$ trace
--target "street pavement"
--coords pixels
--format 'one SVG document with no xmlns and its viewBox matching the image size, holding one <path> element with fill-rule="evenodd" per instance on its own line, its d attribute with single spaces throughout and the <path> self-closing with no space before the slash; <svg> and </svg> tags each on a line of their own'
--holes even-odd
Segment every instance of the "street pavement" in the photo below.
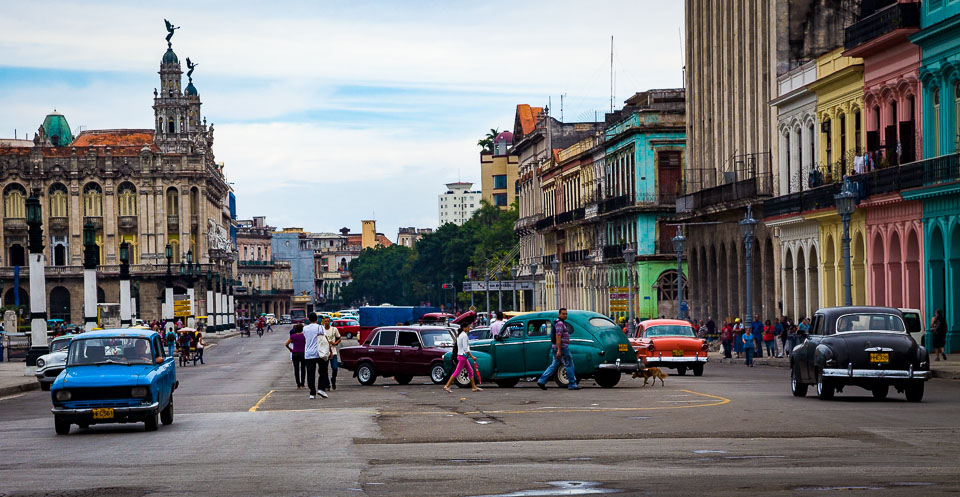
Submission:
<svg viewBox="0 0 960 497">
<path fill-rule="evenodd" d="M 263 337 L 227 338 L 205 352 L 207 365 L 179 368 L 175 423 L 148 434 L 141 425 L 99 425 L 64 436 L 55 436 L 48 393 L 33 390 L 0 399 L 0 495 L 22 496 L 129 495 L 477 495 L 515 496 L 608 494 L 613 495 L 829 495 L 845 489 L 855 495 L 943 495 L 960 493 L 960 381 L 941 379 L 928 381 L 924 401 L 914 405 L 892 390 L 887 400 L 875 401 L 866 390 L 849 387 L 832 402 L 790 396 L 788 369 L 709 363 L 703 377 L 669 375 L 664 385 L 642 387 L 642 381 L 625 377 L 615 389 L 601 389 L 587 379 L 576 393 L 552 387 L 544 393 L 528 381 L 508 390 L 487 384 L 483 393 L 457 388 L 449 395 L 423 377 L 404 387 L 380 377 L 374 386 L 363 387 L 345 369 L 329 399 L 307 399 L 307 390 L 296 390 L 283 342 L 288 334 L 283 326 Z"/>
</svg>

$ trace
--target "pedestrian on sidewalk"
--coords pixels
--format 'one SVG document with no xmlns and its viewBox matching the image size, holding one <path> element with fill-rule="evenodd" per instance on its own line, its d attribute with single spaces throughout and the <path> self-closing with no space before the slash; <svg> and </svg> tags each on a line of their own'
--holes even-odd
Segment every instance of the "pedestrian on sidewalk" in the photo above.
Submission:
<svg viewBox="0 0 960 497">
<path fill-rule="evenodd" d="M 753 334 L 752 327 L 745 330 L 742 339 L 746 359 L 745 360 L 745 366 L 753 367 L 753 354 L 755 346 L 755 342 Z"/>
<path fill-rule="evenodd" d="M 459 329 L 452 356 L 457 359 L 457 364 L 443 388 L 444 391 L 451 393 L 450 385 L 463 369 L 467 370 L 469 377 L 473 392 L 482 391 L 482 389 L 476 385 L 474 370 L 470 362 L 470 358 L 476 361 L 476 357 L 471 354 L 468 334 L 471 325 L 477 317 L 475 312 L 469 311 L 451 322 L 458 325 Z"/>
<path fill-rule="evenodd" d="M 763 332 L 764 324 L 759 318 L 759 316 L 755 314 L 753 317 L 752 325 L 752 334 L 754 338 L 755 346 L 755 357 L 763 358 Z"/>
<path fill-rule="evenodd" d="M 546 382 L 557 370 L 562 365 L 565 369 L 569 383 L 568 390 L 580 390 L 576 380 L 573 360 L 569 351 L 570 335 L 573 330 L 566 322 L 568 315 L 567 308 L 560 308 L 558 314 L 558 318 L 554 323 L 551 338 L 552 345 L 551 350 L 552 362 L 540 377 L 537 383 L 540 389 L 546 390 Z"/>
<path fill-rule="evenodd" d="M 743 333 L 744 333 L 743 325 L 741 322 L 740 318 L 735 318 L 733 327 L 734 337 L 734 350 L 736 358 L 741 358 L 744 351 Z"/>
<path fill-rule="evenodd" d="M 717 338 L 717 328 L 716 324 L 712 318 L 708 316 L 708 320 L 707 320 L 706 324 L 708 331 L 708 335 L 712 341 Z"/>
<path fill-rule="evenodd" d="M 330 379 L 330 383 L 332 390 L 336 390 L 336 383 L 339 366 L 339 361 L 337 347 L 342 341 L 341 335 L 336 327 L 331 326 L 331 321 L 329 316 L 324 316 L 322 321 L 324 329 L 324 334 L 328 341 L 330 350 L 329 361 L 331 372 Z"/>
<path fill-rule="evenodd" d="M 786 343 L 789 321 L 785 316 L 781 316 L 781 318 L 776 322 L 775 331 L 776 338 L 779 342 L 780 350 L 776 357 L 785 357 L 787 354 Z"/>
<path fill-rule="evenodd" d="M 496 339 L 500 333 L 503 327 L 504 323 L 504 314 L 500 311 L 496 311 L 495 314 L 496 319 L 491 323 L 490 328 L 490 334 L 492 338 Z"/>
<path fill-rule="evenodd" d="M 775 329 L 768 318 L 765 323 L 763 331 L 763 339 L 764 345 L 766 352 L 769 357 L 776 357 L 775 348 Z"/>
<path fill-rule="evenodd" d="M 933 347 L 935 360 L 939 361 L 942 355 L 943 360 L 946 361 L 947 357 L 944 350 L 945 346 L 945 340 L 947 332 L 947 325 L 941 309 L 937 309 L 934 316 L 931 327 L 933 334 Z"/>
<path fill-rule="evenodd" d="M 304 360 L 306 364 L 307 378 L 307 385 L 310 391 L 309 399 L 314 399 L 318 394 L 324 398 L 329 397 L 325 391 L 328 382 L 326 357 L 329 353 L 329 344 L 323 336 L 323 327 L 317 323 L 318 316 L 314 311 L 308 314 L 309 325 L 303 327 L 303 332 L 305 344 L 304 351 Z M 317 374 L 318 364 L 320 368 L 320 380 L 319 389 L 317 389 Z M 321 350 L 325 352 L 321 360 Z"/>
<path fill-rule="evenodd" d="M 724 358 L 732 358 L 732 354 L 734 335 L 733 325 L 728 320 L 724 325 L 721 332 L 721 342 L 722 342 Z"/>
<path fill-rule="evenodd" d="M 165 343 L 167 347 L 168 351 L 168 356 L 173 358 L 177 340 L 177 334 L 171 329 L 166 332 L 165 337 Z M 159 333 L 159 326 L 156 324 L 154 324 L 155 331 Z"/>
<path fill-rule="evenodd" d="M 306 380 L 306 364 L 304 359 L 305 339 L 303 332 L 304 325 L 298 323 L 291 329 L 289 338 L 284 345 L 290 353 L 294 371 L 295 381 L 298 389 L 302 389 Z"/>
<path fill-rule="evenodd" d="M 201 332 L 197 331 L 195 334 L 195 343 L 196 353 L 193 359 L 194 365 L 199 361 L 201 365 L 205 364 L 203 358 L 203 353 L 205 346 L 205 342 Z"/>
</svg>

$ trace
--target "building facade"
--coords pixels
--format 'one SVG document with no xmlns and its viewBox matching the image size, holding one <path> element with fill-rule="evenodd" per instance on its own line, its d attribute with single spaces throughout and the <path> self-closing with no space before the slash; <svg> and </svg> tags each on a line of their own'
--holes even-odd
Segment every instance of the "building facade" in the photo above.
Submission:
<svg viewBox="0 0 960 497">
<path fill-rule="evenodd" d="M 415 246 L 416 242 L 423 238 L 426 235 L 433 233 L 433 229 L 429 228 L 401 227 L 398 230 L 397 240 L 396 243 L 402 246 L 411 247 Z"/>
<path fill-rule="evenodd" d="M 439 226 L 449 223 L 461 225 L 472 217 L 473 213 L 481 207 L 480 203 L 482 196 L 482 192 L 470 190 L 474 183 L 468 182 L 457 182 L 445 184 L 447 188 L 446 192 L 438 196 Z"/>
<path fill-rule="evenodd" d="M 518 164 L 518 156 L 508 153 L 513 143 L 513 133 L 504 130 L 494 138 L 494 152 L 481 152 L 480 156 L 481 162 L 481 185 L 482 199 L 491 205 L 495 205 L 504 210 L 508 209 L 511 204 L 516 201 L 518 190 L 517 182 Z"/>
<path fill-rule="evenodd" d="M 234 289 L 238 316 L 255 317 L 262 313 L 272 313 L 278 318 L 284 314 L 288 314 L 291 308 L 291 298 L 293 294 L 293 279 L 290 262 L 275 260 L 272 251 L 272 238 L 275 228 L 266 224 L 265 218 L 261 216 L 248 220 L 241 220 L 237 231 L 238 273 L 237 284 Z"/>
</svg>

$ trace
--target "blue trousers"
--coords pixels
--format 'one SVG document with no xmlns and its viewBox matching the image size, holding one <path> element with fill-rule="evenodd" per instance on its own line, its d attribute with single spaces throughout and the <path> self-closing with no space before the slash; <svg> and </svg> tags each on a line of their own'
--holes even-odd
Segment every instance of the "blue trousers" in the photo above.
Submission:
<svg viewBox="0 0 960 497">
<path fill-rule="evenodd" d="M 745 362 L 746 365 L 751 366 L 753 365 L 753 355 L 754 349 L 755 348 L 751 347 L 749 348 L 745 348 L 746 357 Z"/>
<path fill-rule="evenodd" d="M 561 355 L 559 359 L 556 354 L 556 346 L 552 346 L 550 351 L 552 362 L 538 380 L 538 384 L 545 385 L 547 381 L 556 371 L 562 364 L 565 368 L 569 382 L 568 388 L 573 388 L 577 386 L 574 370 L 574 365 L 573 360 L 568 348 L 561 349 Z"/>
</svg>

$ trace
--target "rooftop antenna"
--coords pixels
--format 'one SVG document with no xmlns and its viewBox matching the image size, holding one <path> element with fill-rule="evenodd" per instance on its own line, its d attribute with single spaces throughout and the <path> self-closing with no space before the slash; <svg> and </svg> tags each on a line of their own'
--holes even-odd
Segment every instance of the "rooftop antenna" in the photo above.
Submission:
<svg viewBox="0 0 960 497">
<path fill-rule="evenodd" d="M 611 34 L 610 57 L 610 112 L 613 113 L 614 109 L 614 38 Z"/>
</svg>

